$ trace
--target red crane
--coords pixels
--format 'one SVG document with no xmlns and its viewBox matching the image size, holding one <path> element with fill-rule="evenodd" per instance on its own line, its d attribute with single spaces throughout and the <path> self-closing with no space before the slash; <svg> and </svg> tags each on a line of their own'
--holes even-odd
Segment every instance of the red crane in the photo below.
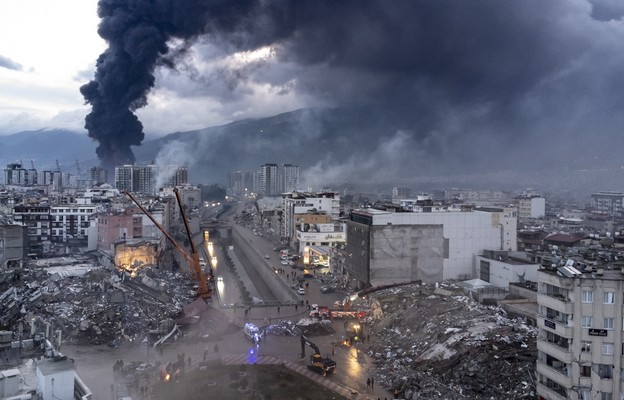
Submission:
<svg viewBox="0 0 624 400">
<path fill-rule="evenodd" d="M 191 255 L 181 246 L 174 239 L 153 217 L 148 210 L 144 208 L 130 192 L 124 191 L 141 210 L 155 225 L 167 238 L 171 242 L 175 248 L 185 259 L 189 265 L 191 272 L 199 287 L 198 292 L 198 296 L 204 299 L 211 297 L 211 291 L 208 286 L 206 277 L 199 263 L 199 256 L 196 245 L 195 245 L 189 225 L 180 197 L 178 189 L 175 187 L 174 191 L 183 220 L 189 241 L 191 245 Z"/>
</svg>

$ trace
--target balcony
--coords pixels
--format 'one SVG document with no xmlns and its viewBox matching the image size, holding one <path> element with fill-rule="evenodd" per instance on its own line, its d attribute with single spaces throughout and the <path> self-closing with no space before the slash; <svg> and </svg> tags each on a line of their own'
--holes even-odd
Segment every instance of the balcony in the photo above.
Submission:
<svg viewBox="0 0 624 400">
<path fill-rule="evenodd" d="M 568 364 L 572 363 L 572 354 L 569 350 L 559 346 L 555 343 L 550 342 L 542 338 L 538 338 L 537 345 L 537 349 L 554 357 Z"/>
<path fill-rule="evenodd" d="M 537 392 L 538 396 L 542 396 L 548 399 L 566 400 L 566 393 L 563 391 L 550 388 L 544 384 L 537 382 Z"/>
<path fill-rule="evenodd" d="M 564 387 L 569 388 L 572 386 L 572 377 L 566 374 L 566 367 L 557 368 L 550 366 L 546 364 L 542 361 L 538 360 L 537 363 L 537 371 L 539 375 L 547 378 L 555 382 Z"/>
<path fill-rule="evenodd" d="M 555 333 L 560 336 L 568 338 L 573 338 L 573 327 L 563 323 L 562 322 L 549 319 L 542 315 L 538 315 L 537 321 L 539 329 L 546 329 Z M 545 326 L 547 322 L 550 326 Z M 554 324 L 554 328 L 551 326 Z"/>
<path fill-rule="evenodd" d="M 537 297 L 537 301 L 539 305 L 547 307 L 565 314 L 573 314 L 573 303 L 566 298 L 562 295 L 551 295 L 542 293 L 538 293 Z"/>
</svg>

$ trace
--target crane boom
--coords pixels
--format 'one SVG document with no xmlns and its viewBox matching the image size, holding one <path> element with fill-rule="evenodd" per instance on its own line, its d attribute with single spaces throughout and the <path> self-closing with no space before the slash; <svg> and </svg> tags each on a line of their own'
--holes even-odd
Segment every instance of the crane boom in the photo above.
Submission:
<svg viewBox="0 0 624 400">
<path fill-rule="evenodd" d="M 149 211 L 142 205 L 138 201 L 130 192 L 126 191 L 124 193 L 129 197 L 166 237 L 180 254 L 184 257 L 189 266 L 194 279 L 198 282 L 199 287 L 198 294 L 201 298 L 207 298 L 211 297 L 210 289 L 208 287 L 206 277 L 201 268 L 199 261 L 199 256 L 191 234 L 186 215 L 181 205 L 179 195 L 177 189 L 175 189 L 176 198 L 180 206 L 180 210 L 182 214 L 190 243 L 191 243 L 192 255 L 191 255 L 181 246 L 174 239 L 153 217 Z"/>
</svg>

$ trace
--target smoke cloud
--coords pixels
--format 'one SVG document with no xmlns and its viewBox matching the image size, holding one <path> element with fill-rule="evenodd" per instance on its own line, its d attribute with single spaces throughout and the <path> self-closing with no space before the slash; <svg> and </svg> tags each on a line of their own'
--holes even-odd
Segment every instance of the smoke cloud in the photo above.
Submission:
<svg viewBox="0 0 624 400">
<path fill-rule="evenodd" d="M 0 55 L 0 68 L 4 68 L 12 70 L 20 71 L 23 69 L 22 65 L 18 63 L 7 57 Z"/>
<path fill-rule="evenodd" d="M 194 113 L 223 114 L 235 119 L 250 116 L 285 97 L 298 108 L 311 105 L 333 107 L 332 118 L 340 120 L 341 131 L 328 132 L 322 122 L 311 121 L 299 131 L 311 133 L 320 147 L 332 135 L 351 152 L 318 157 L 312 172 L 336 176 L 326 166 L 343 167 L 340 177 L 366 170 L 368 179 L 388 180 L 393 170 L 405 174 L 458 174 L 522 168 L 576 168 L 621 158 L 617 151 L 624 143 L 621 130 L 624 125 L 624 76 L 620 73 L 624 64 L 624 9 L 617 0 L 560 0 L 550 1 L 452 0 L 434 1 L 392 0 L 311 1 L 264 0 L 252 1 L 99 0 L 100 34 L 110 45 L 98 60 L 95 78 L 81 89 L 86 101 L 94 107 L 85 122 L 90 136 L 99 141 L 98 156 L 107 165 L 134 161 L 131 147 L 142 143 L 143 127 L 134 112 L 148 103 L 148 95 L 159 75 L 159 85 L 181 102 L 201 98 L 211 106 L 194 108 Z M 186 75 L 183 82 L 156 67 Z M 309 143 L 309 137 L 290 138 L 289 143 Z M 268 48 L 267 55 L 259 60 L 251 56 Z M 267 131 L 256 136 L 261 146 Z M 251 140 L 237 146 L 256 147 Z M 248 59 L 234 57 L 248 51 Z"/>
<path fill-rule="evenodd" d="M 144 138 L 143 126 L 134 112 L 147 104 L 147 96 L 155 83 L 154 71 L 157 65 L 175 67 L 174 55 L 169 54 L 169 41 L 175 38 L 187 41 L 201 34 L 212 30 L 222 33 L 231 32 L 241 21 L 249 10 L 252 2 L 248 1 L 225 2 L 217 1 L 185 1 L 169 0 L 151 1 L 147 0 L 137 1 L 100 0 L 98 4 L 98 14 L 101 19 L 98 33 L 110 45 L 97 61 L 94 79 L 81 87 L 80 91 L 92 109 L 85 119 L 85 126 L 89 135 L 99 143 L 96 152 L 103 166 L 111 171 L 116 165 L 134 163 L 135 159 L 131 146 L 139 146 Z"/>
</svg>

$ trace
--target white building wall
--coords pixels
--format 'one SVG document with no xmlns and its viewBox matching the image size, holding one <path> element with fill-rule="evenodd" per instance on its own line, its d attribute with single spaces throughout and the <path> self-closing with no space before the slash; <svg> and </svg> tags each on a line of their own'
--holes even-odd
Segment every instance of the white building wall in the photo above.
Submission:
<svg viewBox="0 0 624 400">
<path fill-rule="evenodd" d="M 531 218 L 543 218 L 545 215 L 545 207 L 546 203 L 545 198 L 539 197 L 535 197 L 531 199 Z"/>
<path fill-rule="evenodd" d="M 38 390 L 42 395 L 44 400 L 73 400 L 74 398 L 73 394 L 74 388 L 74 370 L 71 369 L 54 373 L 53 374 L 43 375 L 41 371 L 37 368 Z"/>
<path fill-rule="evenodd" d="M 530 281 L 537 282 L 537 271 L 539 266 L 536 264 L 526 264 L 508 263 L 504 261 L 495 260 L 480 256 L 475 256 L 476 278 L 480 277 L 480 267 L 481 261 L 489 262 L 489 283 L 497 287 L 504 288 L 508 288 L 510 283 L 514 283 L 526 281 Z"/>
<path fill-rule="evenodd" d="M 507 250 L 516 250 L 514 209 L 505 209 L 503 213 L 478 211 L 464 212 L 412 213 L 375 212 L 373 225 L 443 225 L 443 237 L 448 240 L 448 257 L 443 258 L 442 279 L 463 279 L 475 276 L 474 257 L 480 254 L 484 249 Z M 509 248 L 503 248 L 505 242 L 509 244 Z"/>
</svg>

